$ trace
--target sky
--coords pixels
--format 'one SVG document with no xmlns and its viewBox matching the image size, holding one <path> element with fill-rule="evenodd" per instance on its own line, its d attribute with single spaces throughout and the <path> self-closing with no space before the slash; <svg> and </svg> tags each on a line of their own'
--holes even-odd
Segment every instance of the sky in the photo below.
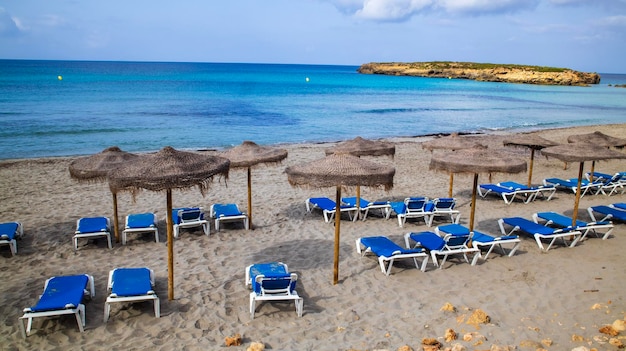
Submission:
<svg viewBox="0 0 626 351">
<path fill-rule="evenodd" d="M 0 0 L 0 59 L 196 62 L 226 62 L 359 65 L 370 62 L 458 61 L 562 67 L 587 72 L 610 73 L 626 73 L 626 0 L 222 0 Z"/>
</svg>

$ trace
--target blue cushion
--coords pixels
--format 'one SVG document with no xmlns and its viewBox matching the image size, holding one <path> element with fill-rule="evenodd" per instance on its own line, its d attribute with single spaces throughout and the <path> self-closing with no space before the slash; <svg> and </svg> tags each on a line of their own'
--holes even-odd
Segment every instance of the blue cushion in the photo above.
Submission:
<svg viewBox="0 0 626 351">
<path fill-rule="evenodd" d="M 395 243 L 388 238 L 384 236 L 374 236 L 372 237 L 364 237 L 360 239 L 361 242 L 364 246 L 369 248 L 372 252 L 378 256 L 390 257 L 396 254 L 400 254 L 417 253 L 422 252 L 422 249 L 407 249 L 400 246 Z"/>
<path fill-rule="evenodd" d="M 152 291 L 150 276 L 150 272 L 148 268 L 118 268 L 114 270 L 112 279 L 113 283 L 110 291 L 118 296 L 134 296 L 145 295 Z"/>
<path fill-rule="evenodd" d="M 265 288 L 274 289 L 286 288 L 289 283 L 290 273 L 285 269 L 285 265 L 278 262 L 255 264 L 250 267 L 250 276 L 252 284 L 252 288 L 254 292 L 259 293 L 261 292 L 261 286 L 256 281 L 256 276 L 263 275 L 267 280 L 263 283 Z M 295 287 L 295 283 L 290 289 L 292 292 Z"/>
<path fill-rule="evenodd" d="M 445 232 L 445 233 L 457 236 L 462 235 L 467 235 L 470 233 L 469 228 L 466 227 L 458 224 L 449 224 L 447 225 L 443 225 L 438 227 L 440 231 Z"/>
<path fill-rule="evenodd" d="M 431 232 L 422 232 L 418 233 L 411 233 L 410 238 L 416 242 L 421 246 L 425 248 L 430 251 L 431 250 L 439 250 L 443 248 L 446 244 L 444 240 L 436 234 Z"/>
<path fill-rule="evenodd" d="M 71 276 L 64 276 L 54 277 L 49 280 L 45 289 L 37 304 L 29 309 L 34 312 L 57 310 L 68 308 L 76 308 L 82 302 L 85 289 L 87 286 L 89 279 L 87 275 L 75 275 Z"/>
<path fill-rule="evenodd" d="M 183 208 L 178 208 L 172 209 L 172 214 L 173 224 L 179 224 L 183 221 L 179 215 L 179 211 L 194 211 L 194 210 L 198 211 L 201 209 L 198 207 L 181 207 Z M 204 215 L 202 212 L 200 215 L 200 219 L 203 219 Z"/>
<path fill-rule="evenodd" d="M 128 228 L 146 228 L 155 226 L 154 219 L 154 215 L 151 213 L 144 213 L 140 214 L 132 214 L 128 216 L 127 225 Z"/>
<path fill-rule="evenodd" d="M 405 206 L 404 202 L 390 202 L 390 205 L 396 214 L 402 214 L 406 213 L 406 204 Z"/>
<path fill-rule="evenodd" d="M 88 217 L 79 219 L 78 225 L 77 232 L 82 233 L 108 232 L 109 228 L 107 227 L 108 222 L 106 217 Z"/>
<path fill-rule="evenodd" d="M 4 223 L 0 224 L 0 236 L 2 239 L 9 240 L 13 240 L 17 232 L 18 228 L 18 223 L 14 222 L 10 222 L 8 223 Z"/>
<path fill-rule="evenodd" d="M 317 198 L 311 198 L 310 197 L 309 202 L 322 209 L 323 210 L 331 211 L 335 209 L 336 205 L 335 202 L 328 198 L 324 197 L 319 197 Z"/>
<path fill-rule="evenodd" d="M 242 213 L 235 204 L 214 204 L 213 206 L 213 210 L 216 218 L 232 216 L 237 216 L 242 215 Z"/>
</svg>

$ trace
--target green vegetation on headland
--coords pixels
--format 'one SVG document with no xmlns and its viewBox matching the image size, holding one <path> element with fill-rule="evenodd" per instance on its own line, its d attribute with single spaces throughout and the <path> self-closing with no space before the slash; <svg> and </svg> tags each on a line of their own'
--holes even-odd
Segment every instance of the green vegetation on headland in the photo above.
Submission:
<svg viewBox="0 0 626 351">
<path fill-rule="evenodd" d="M 481 81 L 552 85 L 568 85 L 585 86 L 591 84 L 599 84 L 600 76 L 596 73 L 590 73 L 580 72 L 565 68 L 509 64 L 476 63 L 468 62 L 434 61 L 432 62 L 423 62 L 401 63 L 394 62 L 386 63 L 369 63 L 361 65 L 357 70 L 359 73 L 368 74 L 398 75 L 409 76 L 467 79 Z"/>
</svg>

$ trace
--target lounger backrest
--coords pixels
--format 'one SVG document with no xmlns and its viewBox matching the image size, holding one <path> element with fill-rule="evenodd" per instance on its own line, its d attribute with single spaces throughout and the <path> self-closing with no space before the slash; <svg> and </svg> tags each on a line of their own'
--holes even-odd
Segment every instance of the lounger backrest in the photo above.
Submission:
<svg viewBox="0 0 626 351">
<path fill-rule="evenodd" d="M 17 222 L 7 222 L 9 223 L 4 223 L 0 224 L 0 237 L 4 240 L 13 240 L 18 230 L 19 226 Z"/>
<path fill-rule="evenodd" d="M 455 208 L 456 202 L 454 198 L 438 198 L 434 200 L 434 206 L 435 210 L 451 210 Z"/>
<path fill-rule="evenodd" d="M 261 275 L 256 275 L 255 280 L 256 284 L 254 284 L 256 293 L 262 295 L 288 295 L 295 290 L 296 285 L 297 281 L 297 273 L 290 273 L 285 276 L 276 276 L 276 277 Z"/>
<path fill-rule="evenodd" d="M 429 199 L 425 198 L 408 198 L 404 201 L 406 208 L 406 212 L 424 212 L 425 207 Z"/>
<path fill-rule="evenodd" d="M 214 215 L 216 218 L 232 216 L 238 216 L 242 214 L 242 212 L 241 212 L 236 204 L 214 204 L 213 207 Z"/>
<path fill-rule="evenodd" d="M 189 209 L 179 210 L 178 214 L 179 220 L 180 218 L 180 223 L 196 222 L 202 220 L 203 218 L 203 213 L 200 208 L 197 208 L 193 209 Z"/>
<path fill-rule="evenodd" d="M 471 237 L 472 236 L 468 234 L 466 235 L 456 235 L 446 234 L 443 239 L 446 242 L 445 247 L 452 250 L 455 249 L 464 248 L 468 248 L 468 243 Z"/>
</svg>

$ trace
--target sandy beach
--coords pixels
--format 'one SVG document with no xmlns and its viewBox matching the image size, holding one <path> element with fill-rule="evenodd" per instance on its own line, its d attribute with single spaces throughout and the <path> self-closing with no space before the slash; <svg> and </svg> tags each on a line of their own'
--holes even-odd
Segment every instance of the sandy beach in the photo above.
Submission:
<svg viewBox="0 0 626 351">
<path fill-rule="evenodd" d="M 226 348 L 224 338 L 240 333 L 243 345 L 227 348 L 244 351 L 254 342 L 263 343 L 268 350 L 396 350 L 404 346 L 421 351 L 423 338 L 435 338 L 442 344 L 441 349 L 490 350 L 495 345 L 504 350 L 569 350 L 580 348 L 617 351 L 617 342 L 626 343 L 626 331 L 612 337 L 598 330 L 626 317 L 624 254 L 626 247 L 626 224 L 617 222 L 611 236 L 606 241 L 592 236 L 570 249 L 560 244 L 544 254 L 530 236 L 521 235 L 521 246 L 513 258 L 494 253 L 474 266 L 452 257 L 441 270 L 430 264 L 424 273 L 415 268 L 412 261 L 397 262 L 386 277 L 372 256 L 359 257 L 354 247 L 357 237 L 385 235 L 401 245 L 404 233 L 431 230 L 420 219 L 399 227 L 395 217 L 388 220 L 374 216 L 362 221 L 341 220 L 341 234 L 339 284 L 332 284 L 334 226 L 324 222 L 321 212 L 306 213 L 305 199 L 318 196 L 334 198 L 335 188 L 303 189 L 290 187 L 284 171 L 286 167 L 324 157 L 324 149 L 335 144 L 287 145 L 288 157 L 282 164 L 252 168 L 254 230 L 244 230 L 240 224 L 225 225 L 219 233 L 211 223 L 211 235 L 207 237 L 199 230 L 183 230 L 175 245 L 175 299 L 167 300 L 166 194 L 143 191 L 134 198 L 126 192 L 119 195 L 120 226 L 128 213 L 154 212 L 159 218 L 160 244 L 148 235 L 131 237 L 127 245 L 114 242 L 111 251 L 104 240 L 82 241 L 76 252 L 71 244 L 77 218 L 97 216 L 113 217 L 111 195 L 107 183 L 79 183 L 69 178 L 68 166 L 73 157 L 0 161 L 0 222 L 19 221 L 24 225 L 24 238 L 18 241 L 18 254 L 12 258 L 7 246 L 0 246 L 0 350 L 213 350 Z M 396 157 L 365 157 L 369 160 L 396 167 L 393 190 L 361 188 L 364 199 L 400 201 L 409 196 L 447 197 L 449 176 L 428 169 L 431 154 L 420 146 L 432 137 L 388 139 L 396 144 Z M 23 340 L 18 325 L 23 308 L 35 305 L 47 278 L 57 275 L 88 273 L 95 278 L 96 297 L 86 303 L 86 330 L 80 334 L 74 316 L 35 320 L 32 334 Z M 263 303 L 257 306 L 255 319 L 249 318 L 249 291 L 244 283 L 244 268 L 252 263 L 283 261 L 299 276 L 297 291 L 304 299 L 304 315 L 298 319 L 291 303 Z M 155 319 L 151 302 L 113 305 L 110 321 L 102 322 L 108 272 L 115 267 L 151 267 L 156 275 L 156 291 L 161 299 L 161 318 Z M 528 204 L 518 202 L 508 205 L 494 195 L 476 201 L 476 229 L 488 233 L 499 234 L 498 218 L 516 216 L 531 219 L 534 212 L 553 211 L 570 215 L 574 204 L 574 193 L 559 190 L 550 202 L 539 199 Z M 173 207 L 201 206 L 207 211 L 213 203 L 236 203 L 244 210 L 247 205 L 246 171 L 232 168 L 228 181 L 216 180 L 204 198 L 197 189 L 173 192 Z M 626 136 L 626 124 L 544 130 L 533 133 L 560 143 L 566 143 L 568 135 L 600 131 L 613 136 Z M 577 176 L 577 166 L 570 164 L 565 170 L 563 162 L 540 155 L 535 158 L 533 184 L 547 177 L 571 178 Z M 462 225 L 469 222 L 472 177 L 458 174 L 453 185 Z M 580 202 L 579 218 L 589 222 L 587 207 L 626 201 L 626 195 L 600 195 L 585 195 Z M 595 169 L 607 174 L 626 170 L 626 159 L 598 162 Z M 491 149 L 499 149 L 509 133 L 497 133 L 481 136 Z M 492 174 L 492 183 L 509 180 L 526 183 L 527 172 L 513 175 Z M 471 314 L 479 309 L 489 315 L 489 323 L 468 324 Z M 507 148 L 528 160 L 530 152 L 521 148 Z M 459 334 L 457 340 L 445 341 L 447 328 Z M 481 174 L 478 183 L 488 183 L 487 175 Z M 442 309 L 447 303 L 455 307 L 454 312 Z M 354 196 L 354 189 L 346 189 L 343 195 Z"/>
</svg>

